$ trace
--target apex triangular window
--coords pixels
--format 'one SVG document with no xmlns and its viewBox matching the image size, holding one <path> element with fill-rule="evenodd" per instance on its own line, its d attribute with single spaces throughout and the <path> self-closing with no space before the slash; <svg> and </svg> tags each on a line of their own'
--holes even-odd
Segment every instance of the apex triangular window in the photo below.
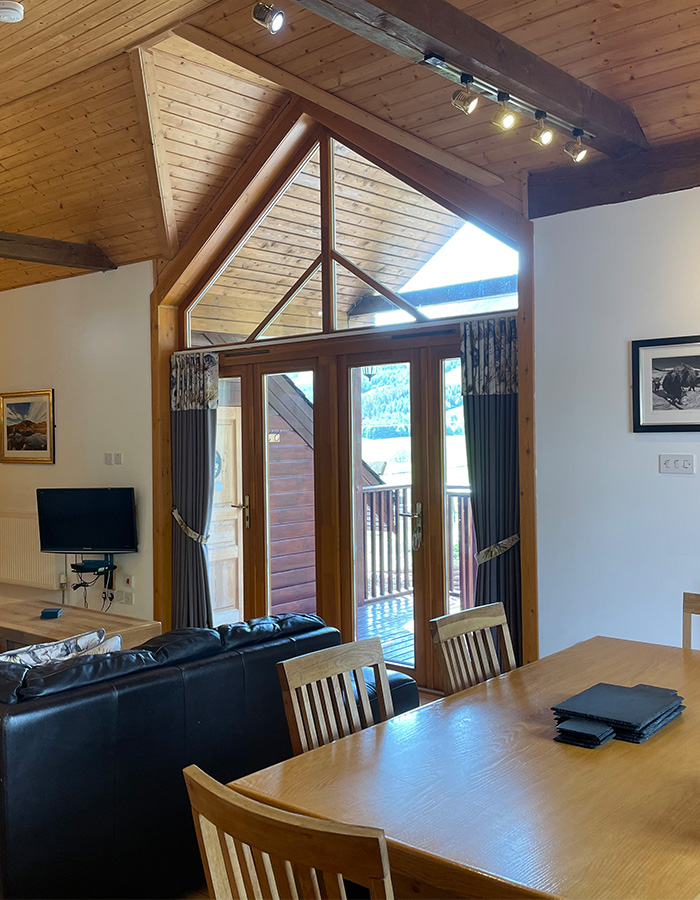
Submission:
<svg viewBox="0 0 700 900">
<path fill-rule="evenodd" d="M 323 154 L 318 146 L 284 187 L 273 204 L 190 311 L 191 345 L 245 342 L 292 337 L 505 310 L 517 308 L 517 252 L 487 232 L 470 223 L 358 153 L 324 134 L 331 151 Z M 324 201 L 321 184 L 330 184 L 331 196 Z M 324 266 L 332 270 L 329 278 L 323 278 Z"/>
</svg>

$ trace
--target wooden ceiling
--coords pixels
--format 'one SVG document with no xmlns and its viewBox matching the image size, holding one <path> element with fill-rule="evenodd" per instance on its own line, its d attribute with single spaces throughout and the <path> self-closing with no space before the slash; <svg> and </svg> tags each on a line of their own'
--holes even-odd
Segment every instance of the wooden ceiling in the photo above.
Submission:
<svg viewBox="0 0 700 900">
<path fill-rule="evenodd" d="M 118 265 L 159 256 L 162 251 L 146 156 L 148 149 L 126 50 L 190 19 L 195 25 L 358 107 L 504 179 L 501 185 L 483 189 L 520 212 L 523 205 L 523 173 L 566 165 L 560 138 L 556 147 L 543 150 L 528 141 L 529 122 L 509 134 L 496 131 L 489 121 L 493 106 L 486 104 L 469 119 L 449 105 L 453 84 L 307 11 L 290 0 L 278 0 L 288 17 L 285 29 L 274 37 L 250 21 L 251 0 L 187 0 L 27 0 L 25 22 L 0 26 L 0 161 L 1 229 L 67 240 L 96 242 Z M 453 0 L 453 4 L 597 89 L 633 108 L 652 147 L 700 136 L 700 12 L 689 0 L 668 0 L 663 5 L 644 0 Z M 286 91 L 171 36 L 153 50 L 164 145 L 180 246 L 288 99 Z M 0 289 L 78 274 L 73 270 L 0 259 Z"/>
</svg>

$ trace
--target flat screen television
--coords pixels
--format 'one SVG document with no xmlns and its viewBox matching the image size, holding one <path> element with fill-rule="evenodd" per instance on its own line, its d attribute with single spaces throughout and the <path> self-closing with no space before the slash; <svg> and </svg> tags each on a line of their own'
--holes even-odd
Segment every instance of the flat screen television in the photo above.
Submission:
<svg viewBox="0 0 700 900">
<path fill-rule="evenodd" d="M 115 553 L 136 552 L 137 546 L 135 496 L 133 488 L 54 488 L 48 489 L 37 489 L 37 503 L 41 551 L 56 553 Z"/>
</svg>

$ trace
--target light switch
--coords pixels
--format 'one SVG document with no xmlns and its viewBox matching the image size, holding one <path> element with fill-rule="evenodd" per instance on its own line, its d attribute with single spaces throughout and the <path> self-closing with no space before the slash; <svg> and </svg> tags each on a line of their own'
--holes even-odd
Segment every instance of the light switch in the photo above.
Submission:
<svg viewBox="0 0 700 900">
<path fill-rule="evenodd" d="M 107 465 L 112 465 L 113 463 L 113 453 L 111 452 L 105 452 L 104 455 L 104 464 Z"/>
<path fill-rule="evenodd" d="M 660 473 L 665 474 L 695 475 L 695 454 L 659 454 L 659 469 Z"/>
</svg>

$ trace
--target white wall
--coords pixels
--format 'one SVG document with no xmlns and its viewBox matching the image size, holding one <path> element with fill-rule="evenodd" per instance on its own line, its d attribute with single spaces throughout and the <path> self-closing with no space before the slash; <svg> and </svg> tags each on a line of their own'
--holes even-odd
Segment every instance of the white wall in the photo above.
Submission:
<svg viewBox="0 0 700 900">
<path fill-rule="evenodd" d="M 597 634 L 680 645 L 682 591 L 700 591 L 700 434 L 634 434 L 631 427 L 631 391 L 630 340 L 700 334 L 700 189 L 551 217 L 535 222 L 535 348 L 540 647 L 542 656 Z M 689 477 L 658 474 L 658 454 L 668 452 L 697 453 L 698 474 Z"/>
<path fill-rule="evenodd" d="M 134 486 L 138 506 L 139 553 L 116 556 L 118 589 L 125 573 L 134 576 L 134 606 L 114 605 L 112 611 L 151 619 L 153 608 L 152 495 L 149 295 L 153 287 L 152 264 L 143 262 L 106 273 L 87 275 L 1 293 L 0 298 L 0 392 L 53 388 L 55 392 L 56 465 L 0 464 L 0 511 L 36 512 L 36 487 Z M 44 597 L 54 603 L 61 595 L 0 584 L 0 596 Z M 104 465 L 104 451 L 122 451 L 122 467 Z M 91 591 L 90 607 L 100 609 L 102 582 Z M 69 591 L 70 602 L 81 602 L 78 596 Z M 56 557 L 61 569 L 63 557 Z"/>
</svg>

